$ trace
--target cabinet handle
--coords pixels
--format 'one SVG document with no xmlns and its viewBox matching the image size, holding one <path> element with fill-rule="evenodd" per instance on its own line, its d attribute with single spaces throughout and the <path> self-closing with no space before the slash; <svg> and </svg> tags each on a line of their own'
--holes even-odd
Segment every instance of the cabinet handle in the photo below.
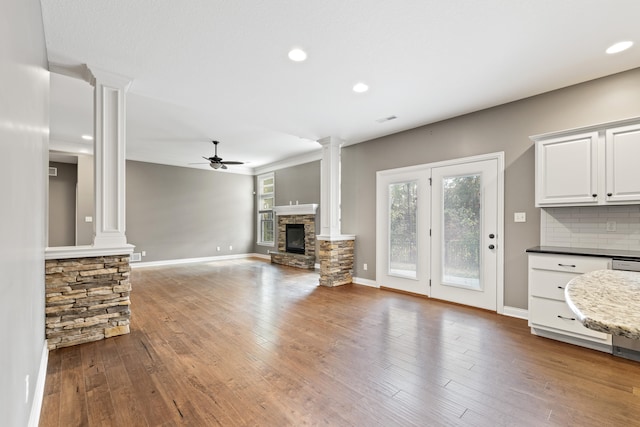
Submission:
<svg viewBox="0 0 640 427">
<path fill-rule="evenodd" d="M 563 264 L 559 263 L 558 266 L 565 267 L 570 267 L 575 268 L 576 266 L 577 265 L 569 264 Z"/>
<path fill-rule="evenodd" d="M 595 198 L 597 197 L 597 194 L 592 194 L 592 197 Z"/>
<path fill-rule="evenodd" d="M 558 289 L 564 290 L 564 287 L 562 286 L 557 286 Z"/>
<path fill-rule="evenodd" d="M 612 193 L 607 193 L 607 196 L 610 197 L 612 196 Z"/>
<path fill-rule="evenodd" d="M 561 319 L 574 321 L 577 319 L 570 317 L 572 318 L 561 316 L 563 315 L 557 315 L 557 317 Z"/>
</svg>

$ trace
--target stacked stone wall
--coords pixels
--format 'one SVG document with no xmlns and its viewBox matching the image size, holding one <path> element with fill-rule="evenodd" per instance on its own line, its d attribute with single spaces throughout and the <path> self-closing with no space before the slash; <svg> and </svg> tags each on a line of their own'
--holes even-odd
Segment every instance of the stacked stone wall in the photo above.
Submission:
<svg viewBox="0 0 640 427">
<path fill-rule="evenodd" d="M 82 258 L 47 260 L 45 264 L 46 311 L 46 333 L 49 349 L 53 349 L 75 345 L 129 333 L 130 317 L 130 295 L 131 289 L 129 256 L 125 255 Z"/>
<path fill-rule="evenodd" d="M 331 287 L 352 283 L 352 274 L 354 263 L 354 240 L 320 240 L 319 254 L 320 272 L 320 285 L 324 286 Z"/>
</svg>

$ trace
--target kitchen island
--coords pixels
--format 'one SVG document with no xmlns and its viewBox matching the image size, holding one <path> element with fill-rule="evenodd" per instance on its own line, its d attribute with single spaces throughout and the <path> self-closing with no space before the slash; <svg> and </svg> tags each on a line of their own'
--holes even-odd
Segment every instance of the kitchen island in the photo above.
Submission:
<svg viewBox="0 0 640 427">
<path fill-rule="evenodd" d="M 565 288 L 565 296 L 567 304 L 580 322 L 587 328 L 597 331 L 634 340 L 640 340 L 640 272 L 613 270 L 597 270 L 580 275 L 572 279 Z"/>
</svg>

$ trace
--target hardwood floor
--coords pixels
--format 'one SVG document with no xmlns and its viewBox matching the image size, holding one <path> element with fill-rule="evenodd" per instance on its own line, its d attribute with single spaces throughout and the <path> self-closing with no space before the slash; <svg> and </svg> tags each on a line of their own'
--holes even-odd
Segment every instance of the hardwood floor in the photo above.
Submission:
<svg viewBox="0 0 640 427">
<path fill-rule="evenodd" d="M 238 260 L 168 267 L 135 269 L 132 274 L 132 334 L 50 352 L 40 426 L 299 426 L 303 425 L 358 426 L 530 426 L 551 425 L 574 426 L 624 426 L 640 424 L 640 363 L 530 335 L 526 321 L 452 304 L 355 285 L 332 288 L 319 287 L 317 273 L 273 265 L 260 260 Z"/>
</svg>

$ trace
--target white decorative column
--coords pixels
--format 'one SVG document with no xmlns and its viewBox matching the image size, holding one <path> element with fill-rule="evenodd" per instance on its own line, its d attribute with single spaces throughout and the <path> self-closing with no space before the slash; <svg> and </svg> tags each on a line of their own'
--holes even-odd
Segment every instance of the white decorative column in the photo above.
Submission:
<svg viewBox="0 0 640 427">
<path fill-rule="evenodd" d="M 89 70 L 93 77 L 91 83 L 95 88 L 94 92 L 95 162 L 95 228 L 94 247 L 123 247 L 127 245 L 125 233 L 125 95 L 131 83 L 130 79 L 118 75 L 93 68 Z"/>
<path fill-rule="evenodd" d="M 321 225 L 320 236 L 337 236 L 341 234 L 340 227 L 340 153 L 342 141 L 333 137 L 326 137 L 318 141 L 322 147 L 321 176 L 321 201 L 320 205 L 321 213 Z"/>
<path fill-rule="evenodd" d="M 321 233 L 317 236 L 320 246 L 319 251 L 320 273 L 320 285 L 331 287 L 351 283 L 352 279 L 354 247 L 355 235 L 342 235 L 341 230 L 340 205 L 340 158 L 342 141 L 334 137 L 327 137 L 318 141 L 322 146 L 321 177 Z"/>
</svg>

